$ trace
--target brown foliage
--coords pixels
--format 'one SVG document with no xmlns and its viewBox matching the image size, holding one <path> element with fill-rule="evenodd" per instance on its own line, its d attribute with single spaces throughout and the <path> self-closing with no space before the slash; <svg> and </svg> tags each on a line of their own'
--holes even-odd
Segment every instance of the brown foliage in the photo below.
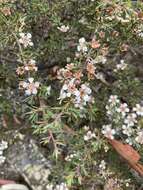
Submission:
<svg viewBox="0 0 143 190">
<path fill-rule="evenodd" d="M 142 166 L 139 162 L 140 158 L 140 154 L 131 146 L 126 144 L 121 143 L 120 141 L 108 139 L 108 141 L 118 153 L 119 155 L 123 157 L 130 166 L 142 176 L 143 176 L 143 164 Z"/>
</svg>

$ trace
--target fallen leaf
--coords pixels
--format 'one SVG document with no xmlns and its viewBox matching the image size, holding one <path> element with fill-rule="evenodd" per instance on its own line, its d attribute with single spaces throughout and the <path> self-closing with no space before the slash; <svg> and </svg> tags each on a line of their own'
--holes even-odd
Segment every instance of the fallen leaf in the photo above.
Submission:
<svg viewBox="0 0 143 190">
<path fill-rule="evenodd" d="M 133 163 L 137 163 L 139 161 L 140 157 L 139 153 L 135 150 L 134 149 L 134 148 L 127 144 L 124 144 L 119 141 L 115 140 L 108 139 L 110 140 L 108 140 L 109 142 L 121 156 L 129 162 Z"/>
<path fill-rule="evenodd" d="M 118 153 L 118 154 L 124 158 L 126 162 L 128 162 L 129 165 L 142 176 L 143 176 L 143 164 L 142 166 L 139 162 L 140 158 L 141 158 L 139 153 L 131 146 L 130 145 L 121 143 L 120 141 L 108 139 L 108 141 Z"/>
</svg>

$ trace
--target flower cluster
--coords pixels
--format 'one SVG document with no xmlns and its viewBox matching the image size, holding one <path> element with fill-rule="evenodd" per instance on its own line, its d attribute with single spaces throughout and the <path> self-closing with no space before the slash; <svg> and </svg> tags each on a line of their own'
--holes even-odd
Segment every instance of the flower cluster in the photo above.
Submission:
<svg viewBox="0 0 143 190">
<path fill-rule="evenodd" d="M 87 43 L 84 37 L 83 37 L 79 39 L 79 45 L 77 47 L 77 51 L 79 52 L 86 53 L 88 50 Z"/>
<path fill-rule="evenodd" d="M 62 184 L 56 185 L 55 188 L 53 184 L 47 185 L 46 190 L 68 190 L 68 188 L 66 184 L 64 183 L 60 183 Z"/>
<path fill-rule="evenodd" d="M 29 33 L 20 33 L 19 36 L 20 36 L 19 43 L 23 45 L 25 49 L 26 48 L 29 46 L 33 46 L 33 44 L 32 39 L 31 41 L 32 35 Z"/>
<path fill-rule="evenodd" d="M 88 83 L 80 83 L 82 82 L 81 79 L 83 75 L 81 71 L 79 70 L 75 71 L 71 70 L 74 68 L 74 64 L 68 64 L 65 69 L 61 69 L 58 74 L 58 78 L 65 81 L 61 89 L 59 98 L 61 101 L 67 98 L 71 98 L 72 101 L 75 106 L 81 109 L 89 103 L 91 103 L 93 102 L 93 98 L 91 94 L 92 92 L 91 88 L 90 88 Z"/>
<path fill-rule="evenodd" d="M 111 128 L 111 125 L 104 125 L 102 131 L 102 132 L 104 135 L 106 137 L 110 139 L 114 139 L 114 134 L 115 136 L 116 132 L 115 130 Z"/>
<path fill-rule="evenodd" d="M 58 27 L 59 30 L 64 33 L 68 32 L 69 28 L 69 26 L 61 25 L 63 26 Z"/>
<path fill-rule="evenodd" d="M 35 72 L 39 69 L 38 68 L 36 65 L 36 61 L 32 59 L 30 59 L 27 64 L 26 64 L 23 66 L 17 68 L 16 72 L 18 75 L 22 75 L 26 73 L 27 72 L 33 72 L 31 71 Z"/>
<path fill-rule="evenodd" d="M 101 170 L 105 170 L 106 168 L 106 162 L 103 160 L 102 160 L 99 165 L 99 167 Z"/>
<path fill-rule="evenodd" d="M 133 144 L 140 143 L 138 144 L 143 144 L 143 132 L 141 129 L 139 121 L 140 119 L 143 115 L 143 106 L 139 104 L 135 104 L 137 105 L 131 109 L 129 107 L 127 104 L 128 103 L 122 103 L 119 99 L 117 95 L 111 95 L 108 101 L 108 103 L 106 107 L 107 111 L 107 116 L 112 123 L 113 124 L 104 125 L 103 127 L 102 134 L 103 132 L 104 136 L 110 139 L 114 139 L 114 136 L 115 134 L 120 136 L 122 134 L 126 137 L 125 140 L 128 143 L 132 145 Z M 114 126 L 114 130 L 112 126 L 112 125 Z"/>
<path fill-rule="evenodd" d="M 126 69 L 128 65 L 126 64 L 124 60 L 120 60 L 120 63 L 116 65 L 116 68 L 114 70 L 115 72 L 122 71 Z"/>
<path fill-rule="evenodd" d="M 89 129 L 89 132 L 88 130 L 85 136 L 84 134 L 84 141 L 88 141 L 96 137 L 95 134 L 96 133 L 92 133 Z"/>
<path fill-rule="evenodd" d="M 8 147 L 8 143 L 5 141 L 1 141 L 0 146 L 0 164 L 3 164 L 4 163 L 6 159 L 4 155 L 3 157 L 3 151 L 7 149 Z"/>
<path fill-rule="evenodd" d="M 38 68 L 36 65 L 36 61 L 34 59 L 30 59 L 27 61 L 24 60 L 24 65 L 17 68 L 16 71 L 17 75 L 21 76 L 22 75 L 26 74 L 28 75 L 28 79 L 25 81 L 20 81 L 19 86 L 19 88 L 25 90 L 25 94 L 29 96 L 30 95 L 35 95 L 37 94 L 40 83 L 36 81 L 37 82 L 34 82 L 34 78 L 29 76 L 35 72 L 37 72 Z M 32 35 L 29 33 L 20 33 L 19 36 L 20 36 L 19 41 L 21 50 L 22 52 L 22 48 L 21 46 L 22 44 L 24 48 L 27 48 L 28 46 L 32 46 L 34 45 L 31 38 L 32 38 Z"/>
<path fill-rule="evenodd" d="M 73 159 L 77 159 L 78 158 L 78 154 L 75 152 L 73 153 L 72 153 L 68 155 L 65 157 L 65 161 L 68 161 L 69 162 L 73 160 Z"/>
<path fill-rule="evenodd" d="M 25 89 L 25 94 L 28 95 L 36 95 L 37 94 L 37 90 L 39 87 L 40 83 L 38 82 L 34 82 L 34 78 L 28 78 L 27 82 L 23 81 L 22 80 L 19 84 L 19 88 L 21 89 Z"/>
</svg>

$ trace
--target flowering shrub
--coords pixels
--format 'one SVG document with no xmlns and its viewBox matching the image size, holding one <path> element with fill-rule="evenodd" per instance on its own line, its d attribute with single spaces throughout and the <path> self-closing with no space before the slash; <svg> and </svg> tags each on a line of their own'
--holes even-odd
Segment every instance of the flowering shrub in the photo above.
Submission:
<svg viewBox="0 0 143 190">
<path fill-rule="evenodd" d="M 99 185 L 104 186 L 104 189 L 128 189 L 135 188 L 137 185 L 133 177 L 121 167 L 117 167 L 119 160 L 112 149 L 108 144 L 107 139 L 117 139 L 129 144 L 136 148 L 142 156 L 143 133 L 142 126 L 143 128 L 142 76 L 141 61 L 138 63 L 135 58 L 142 55 L 139 48 L 142 44 L 143 40 L 143 4 L 140 2 L 133 4 L 129 1 L 122 2 L 118 0 L 110 1 L 93 0 L 89 1 L 70 1 L 64 0 L 60 1 L 32 0 L 30 3 L 28 0 L 16 1 L 3 0 L 0 5 L 1 43 L 0 49 L 1 55 L 1 63 L 0 67 L 1 77 L 1 94 L 0 98 L 3 102 L 1 108 L 1 122 L 3 126 L 5 122 L 5 115 L 11 115 L 15 114 L 23 119 L 28 119 L 33 129 L 33 132 L 39 137 L 39 141 L 49 152 L 49 159 L 57 160 L 52 172 L 52 176 L 51 183 L 47 189 L 82 189 L 93 188 Z M 10 110 L 7 108 L 9 103 Z"/>
</svg>

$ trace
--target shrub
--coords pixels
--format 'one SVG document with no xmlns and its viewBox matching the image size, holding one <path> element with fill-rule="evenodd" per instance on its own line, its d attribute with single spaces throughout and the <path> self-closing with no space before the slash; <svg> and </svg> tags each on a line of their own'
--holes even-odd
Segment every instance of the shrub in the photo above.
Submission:
<svg viewBox="0 0 143 190">
<path fill-rule="evenodd" d="M 110 139 L 117 139 L 127 143 L 139 150 L 142 156 L 143 133 L 142 129 L 143 125 L 142 87 L 142 69 L 141 60 L 137 61 L 141 53 L 140 48 L 143 41 L 143 26 L 142 22 L 143 18 L 142 12 L 143 4 L 139 2 L 133 5 L 131 1 L 123 1 L 116 0 L 112 1 L 76 0 L 46 1 L 32 0 L 10 1 L 2 0 L 0 7 L 0 37 L 1 43 L 0 47 L 1 57 L 1 98 L 3 102 L 1 106 L 1 119 L 6 114 L 11 113 L 22 114 L 24 119 L 28 119 L 32 126 L 34 134 L 38 136 L 40 141 L 49 151 L 49 158 L 56 162 L 51 179 L 51 183 L 55 184 L 65 182 L 72 189 L 85 189 L 89 186 L 101 184 L 105 181 L 107 186 L 114 181 L 116 188 L 130 189 L 136 187 L 133 177 L 127 172 L 121 167 L 117 167 L 118 158 L 107 142 L 106 137 Z"/>
</svg>

